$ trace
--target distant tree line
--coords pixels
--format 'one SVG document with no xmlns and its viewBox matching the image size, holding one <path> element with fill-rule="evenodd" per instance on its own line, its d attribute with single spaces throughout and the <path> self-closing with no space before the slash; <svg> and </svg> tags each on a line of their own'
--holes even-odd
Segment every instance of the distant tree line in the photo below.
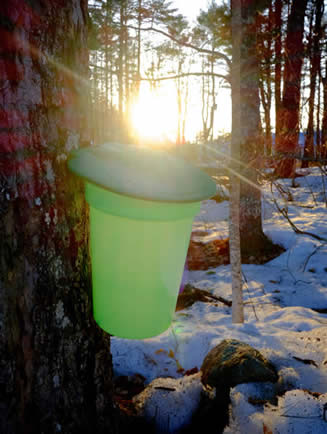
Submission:
<svg viewBox="0 0 327 434">
<path fill-rule="evenodd" d="M 148 80 L 154 86 L 170 78 L 176 82 L 176 97 L 179 117 L 176 141 L 181 144 L 185 139 L 185 121 L 192 77 L 198 77 L 201 100 L 202 128 L 198 135 L 199 142 L 209 142 L 214 140 L 217 134 L 214 128 L 215 117 L 223 108 L 217 106 L 217 97 L 220 86 L 230 86 L 232 37 L 231 33 L 231 10 L 229 2 L 211 2 L 206 10 L 201 10 L 195 25 L 191 25 L 168 0 L 89 0 L 90 28 L 90 77 L 92 85 L 92 93 L 95 140 L 100 141 L 106 138 L 127 139 L 131 104 L 137 96 L 142 80 Z M 300 130 L 306 133 L 302 166 L 306 167 L 311 160 L 327 157 L 327 53 L 326 20 L 323 0 L 284 1 L 280 0 L 247 3 L 247 9 L 254 12 L 255 19 L 248 31 L 255 35 L 260 113 L 261 146 L 255 145 L 253 159 L 258 154 L 277 159 L 276 170 L 280 176 L 292 176 L 294 172 L 294 155 L 299 154 L 298 135 Z M 98 127 L 101 120 L 104 128 Z"/>
</svg>

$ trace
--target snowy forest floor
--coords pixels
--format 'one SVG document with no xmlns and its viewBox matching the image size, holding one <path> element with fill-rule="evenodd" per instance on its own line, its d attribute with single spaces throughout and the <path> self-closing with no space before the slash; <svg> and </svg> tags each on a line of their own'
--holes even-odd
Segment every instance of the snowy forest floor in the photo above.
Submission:
<svg viewBox="0 0 327 434">
<path fill-rule="evenodd" d="M 112 337 L 111 347 L 115 376 L 139 374 L 145 377 L 147 383 L 159 377 L 182 378 L 186 371 L 201 367 L 202 361 L 209 351 L 224 339 L 233 338 L 249 344 L 260 351 L 274 364 L 287 391 L 279 397 L 277 405 L 259 405 L 249 402 L 249 396 L 255 396 L 260 401 L 260 389 L 254 384 L 242 384 L 231 390 L 230 424 L 223 433 L 259 434 L 265 432 L 284 434 L 289 433 L 310 433 L 321 434 L 327 432 L 327 422 L 324 418 L 324 407 L 327 403 L 327 202 L 325 188 L 325 178 L 318 167 L 303 171 L 304 176 L 296 178 L 294 187 L 291 180 L 279 180 L 271 186 L 269 182 L 263 185 L 262 211 L 264 231 L 273 241 L 287 249 L 280 256 L 262 265 L 243 264 L 245 324 L 232 324 L 231 308 L 221 303 L 196 303 L 186 309 L 178 311 L 169 330 L 159 336 L 144 340 L 129 340 Z M 228 237 L 228 201 L 217 202 L 210 200 L 202 202 L 201 210 L 194 220 L 193 231 L 207 233 L 200 241 L 207 242 Z M 229 264 L 206 270 L 188 272 L 187 281 L 197 288 L 203 289 L 216 296 L 231 300 L 231 274 Z M 301 231 L 307 233 L 296 233 L 287 218 Z M 284 216 L 277 210 L 276 203 L 284 211 Z"/>
</svg>

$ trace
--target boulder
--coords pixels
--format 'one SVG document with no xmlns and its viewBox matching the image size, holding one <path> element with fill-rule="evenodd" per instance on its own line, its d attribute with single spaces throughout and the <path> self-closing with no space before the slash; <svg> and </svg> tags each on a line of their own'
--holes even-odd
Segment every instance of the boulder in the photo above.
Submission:
<svg viewBox="0 0 327 434">
<path fill-rule="evenodd" d="M 208 385 L 217 389 L 217 391 L 229 391 L 229 388 L 241 383 L 256 382 L 275 382 L 279 379 L 274 367 L 260 352 L 249 345 L 243 342 L 233 339 L 229 339 L 223 341 L 209 352 L 205 358 L 201 367 L 202 375 L 202 383 L 206 386 Z"/>
<path fill-rule="evenodd" d="M 171 378 L 158 378 L 154 380 L 138 395 L 133 398 L 133 402 L 138 416 L 154 427 L 156 433 L 178 433 L 185 429 L 191 424 L 193 415 L 199 406 L 201 399 L 201 394 L 203 387 L 201 380 L 201 372 L 177 379 Z"/>
</svg>

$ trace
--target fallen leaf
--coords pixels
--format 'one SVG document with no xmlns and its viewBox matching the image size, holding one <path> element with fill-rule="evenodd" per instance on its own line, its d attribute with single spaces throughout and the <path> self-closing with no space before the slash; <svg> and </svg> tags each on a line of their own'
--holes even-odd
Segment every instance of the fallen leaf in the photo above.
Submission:
<svg viewBox="0 0 327 434">
<path fill-rule="evenodd" d="M 155 351 L 156 356 L 157 355 L 162 354 L 162 353 L 167 354 L 167 351 L 163 349 L 159 349 Z"/>
<path fill-rule="evenodd" d="M 175 359 L 175 357 L 174 353 L 170 348 L 168 355 L 168 357 Z"/>
</svg>

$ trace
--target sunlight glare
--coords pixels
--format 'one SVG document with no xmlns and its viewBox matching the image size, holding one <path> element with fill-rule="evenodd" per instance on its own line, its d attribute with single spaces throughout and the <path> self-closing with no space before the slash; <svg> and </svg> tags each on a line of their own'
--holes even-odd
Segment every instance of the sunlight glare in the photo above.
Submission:
<svg viewBox="0 0 327 434">
<path fill-rule="evenodd" d="M 131 111 L 131 121 L 133 134 L 138 141 L 152 146 L 170 144 L 175 143 L 177 130 L 177 118 L 176 89 L 168 87 L 152 90 L 148 83 L 142 83 L 138 99 L 133 105 Z"/>
</svg>

